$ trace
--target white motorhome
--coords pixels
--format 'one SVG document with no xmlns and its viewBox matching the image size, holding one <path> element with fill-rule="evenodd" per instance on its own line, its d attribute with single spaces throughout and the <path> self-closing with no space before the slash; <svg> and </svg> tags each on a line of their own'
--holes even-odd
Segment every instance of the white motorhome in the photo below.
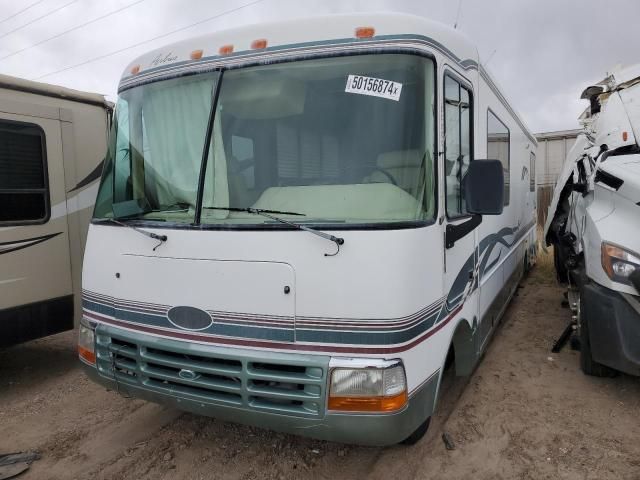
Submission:
<svg viewBox="0 0 640 480">
<path fill-rule="evenodd" d="M 573 312 L 580 346 L 582 370 L 588 375 L 608 376 L 620 371 L 640 376 L 640 221 L 640 146 L 640 64 L 625 68 L 619 68 L 599 83 L 585 89 L 581 97 L 590 102 L 590 107 L 579 117 L 584 128 L 569 153 L 555 190 L 545 229 L 546 243 L 554 245 L 555 265 L 559 280 L 569 283 L 569 302 Z"/>
<path fill-rule="evenodd" d="M 453 358 L 457 375 L 472 372 L 534 252 L 536 219 L 530 175 L 536 141 L 478 61 L 477 50 L 460 32 L 418 17 L 392 14 L 323 17 L 245 27 L 195 38 L 152 51 L 129 64 L 122 78 L 105 169 L 89 233 L 83 271 L 84 314 L 79 339 L 79 355 L 90 377 L 111 389 L 201 414 L 324 439 L 374 445 L 417 441 L 429 426 L 447 358 Z"/>
<path fill-rule="evenodd" d="M 82 254 L 100 177 L 109 128 L 111 105 L 102 96 L 7 76 L 0 74 L 0 348 L 70 329 L 78 325 L 81 314 L 81 280 Z"/>
</svg>

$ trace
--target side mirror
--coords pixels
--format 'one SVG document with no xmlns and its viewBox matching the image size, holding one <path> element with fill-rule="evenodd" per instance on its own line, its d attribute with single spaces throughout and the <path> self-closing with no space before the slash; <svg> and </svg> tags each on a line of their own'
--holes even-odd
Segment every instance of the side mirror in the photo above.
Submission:
<svg viewBox="0 0 640 480">
<path fill-rule="evenodd" d="M 504 205 L 504 176 L 502 163 L 498 160 L 475 160 L 470 162 L 469 166 L 463 181 L 464 197 L 466 201 L 467 211 L 472 214 L 489 215 L 498 215 L 502 214 Z"/>
</svg>

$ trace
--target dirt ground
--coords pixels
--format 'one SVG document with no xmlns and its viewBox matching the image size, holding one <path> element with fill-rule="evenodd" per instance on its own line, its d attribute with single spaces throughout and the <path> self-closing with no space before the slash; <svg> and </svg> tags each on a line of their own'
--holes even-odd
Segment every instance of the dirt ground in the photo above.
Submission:
<svg viewBox="0 0 640 480">
<path fill-rule="evenodd" d="M 20 479 L 293 479 L 390 478 L 559 479 L 640 479 L 640 379 L 624 376 L 607 379 L 588 378 L 579 371 L 578 354 L 567 347 L 559 354 L 550 354 L 550 347 L 566 323 L 570 312 L 560 306 L 562 290 L 554 284 L 548 265 L 539 265 L 528 277 L 510 307 L 481 364 L 469 381 L 451 381 L 439 404 L 439 411 L 427 436 L 414 447 L 364 448 L 315 441 L 226 423 L 181 412 L 141 401 L 122 398 L 88 381 L 81 372 L 75 353 L 75 331 L 0 351 L 0 453 L 37 450 L 43 455 Z M 447 451 L 441 437 L 445 430 L 454 441 L 456 450 Z"/>
</svg>

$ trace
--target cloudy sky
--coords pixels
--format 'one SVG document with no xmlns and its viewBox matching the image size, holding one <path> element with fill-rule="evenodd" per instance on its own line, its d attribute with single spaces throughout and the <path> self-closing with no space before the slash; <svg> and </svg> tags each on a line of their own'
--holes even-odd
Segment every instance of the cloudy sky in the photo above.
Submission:
<svg viewBox="0 0 640 480">
<path fill-rule="evenodd" d="M 366 11 L 397 11 L 415 14 L 453 25 L 458 13 L 458 0 L 198 0 L 0 0 L 0 73 L 102 93 L 114 98 L 119 77 L 124 67 L 136 56 L 161 45 L 200 34 L 246 24 L 314 14 Z M 640 28 L 640 0 L 462 0 L 457 27 L 476 42 L 481 58 L 531 129 L 536 132 L 577 128 L 576 118 L 587 105 L 578 98 L 583 88 L 600 79 L 616 65 L 639 62 Z"/>
</svg>

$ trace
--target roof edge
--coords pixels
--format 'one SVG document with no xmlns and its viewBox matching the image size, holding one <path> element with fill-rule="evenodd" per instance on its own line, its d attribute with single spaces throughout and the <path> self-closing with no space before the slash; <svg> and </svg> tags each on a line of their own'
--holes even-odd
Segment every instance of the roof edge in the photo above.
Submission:
<svg viewBox="0 0 640 480">
<path fill-rule="evenodd" d="M 535 137 L 539 140 L 557 139 L 566 138 L 574 138 L 585 131 L 582 129 L 572 129 L 568 130 L 563 130 L 555 131 L 534 133 Z"/>
<path fill-rule="evenodd" d="M 113 104 L 107 100 L 104 96 L 99 94 L 81 91 L 56 85 L 33 81 L 17 77 L 0 74 L 0 89 L 4 89 L 36 94 L 71 101 L 99 106 L 109 110 L 113 109 Z"/>
</svg>

